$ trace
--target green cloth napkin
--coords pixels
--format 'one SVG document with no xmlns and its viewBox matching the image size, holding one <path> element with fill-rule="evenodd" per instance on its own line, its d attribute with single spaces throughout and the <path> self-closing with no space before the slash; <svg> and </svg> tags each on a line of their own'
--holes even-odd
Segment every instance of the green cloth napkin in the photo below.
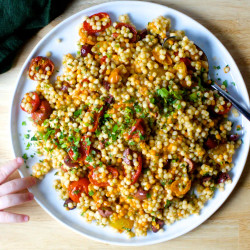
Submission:
<svg viewBox="0 0 250 250">
<path fill-rule="evenodd" d="M 13 61 L 16 55 L 17 51 L 22 45 L 25 41 L 33 35 L 40 29 L 48 24 L 49 22 L 62 13 L 66 6 L 69 1 L 67 0 L 0 0 L 0 73 L 5 72 L 10 69 Z"/>
</svg>

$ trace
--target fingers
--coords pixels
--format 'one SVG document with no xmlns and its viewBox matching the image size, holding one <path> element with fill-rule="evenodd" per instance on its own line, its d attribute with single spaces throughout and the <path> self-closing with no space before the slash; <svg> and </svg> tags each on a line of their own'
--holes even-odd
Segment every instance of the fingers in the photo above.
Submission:
<svg viewBox="0 0 250 250">
<path fill-rule="evenodd" d="M 23 159 L 20 157 L 19 157 L 15 159 L 6 163 L 1 167 L 0 168 L 0 184 L 4 182 L 8 177 L 9 176 L 17 169 L 23 164 Z"/>
<path fill-rule="evenodd" d="M 2 210 L 6 208 L 18 205 L 28 201 L 33 200 L 34 197 L 32 193 L 21 193 L 19 194 L 11 194 L 0 197 L 0 210 Z"/>
<path fill-rule="evenodd" d="M 36 178 L 32 176 L 21 179 L 16 179 L 5 183 L 1 185 L 0 186 L 0 196 L 5 196 L 3 195 L 14 193 L 23 190 L 32 186 L 35 184 L 36 184 Z"/>
<path fill-rule="evenodd" d="M 2 211 L 0 211 L 0 223 L 20 223 L 29 221 L 29 216 L 21 214 L 16 214 L 8 212 Z"/>
</svg>

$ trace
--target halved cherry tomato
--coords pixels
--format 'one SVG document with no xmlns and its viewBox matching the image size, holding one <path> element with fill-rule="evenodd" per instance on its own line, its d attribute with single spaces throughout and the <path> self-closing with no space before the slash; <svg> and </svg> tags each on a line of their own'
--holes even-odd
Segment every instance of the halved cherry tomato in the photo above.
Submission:
<svg viewBox="0 0 250 250">
<path fill-rule="evenodd" d="M 89 191 L 88 189 L 88 185 L 89 187 L 90 181 L 86 178 L 82 178 L 77 181 L 74 181 L 69 184 L 68 191 L 69 196 L 71 199 L 73 201 L 78 203 L 81 196 L 82 192 L 85 192 L 87 195 Z"/>
<path fill-rule="evenodd" d="M 96 186 L 102 187 L 106 187 L 110 185 L 108 182 L 100 182 L 96 180 L 96 170 L 99 168 L 94 169 L 94 167 L 90 172 L 88 176 L 91 183 Z M 107 166 L 107 170 L 112 174 L 114 178 L 116 178 L 120 175 L 119 174 L 118 170 L 110 166 Z"/>
<path fill-rule="evenodd" d="M 39 107 L 40 103 L 40 99 L 37 93 L 35 92 L 29 92 L 28 94 L 27 92 L 21 102 L 21 105 L 20 106 L 22 110 L 30 114 L 31 113 L 35 112 Z M 30 110 L 27 110 L 25 107 L 26 104 L 30 104 Z"/>
<path fill-rule="evenodd" d="M 156 61 L 164 65 L 172 65 L 173 61 L 172 61 L 171 57 L 168 52 L 166 52 L 165 57 L 165 58 L 163 61 L 160 57 L 160 56 L 159 52 L 155 49 L 152 50 L 152 55 L 153 55 Z"/>
<path fill-rule="evenodd" d="M 186 185 L 181 189 L 181 188 L 183 184 L 181 180 L 179 179 L 177 180 L 176 180 L 172 183 L 170 187 L 172 192 L 178 197 L 180 197 L 184 195 L 190 190 L 191 186 L 191 180 L 187 181 Z"/>
<path fill-rule="evenodd" d="M 133 126 L 132 127 L 130 132 L 128 136 L 128 139 L 135 138 L 135 137 L 139 137 L 140 133 L 142 136 L 146 134 L 145 133 L 144 122 L 142 118 L 138 119 L 137 118 L 135 125 Z M 137 131 L 138 131 L 137 133 L 133 133 Z"/>
<path fill-rule="evenodd" d="M 101 12 L 90 16 L 89 18 L 97 16 L 99 17 L 99 18 L 98 22 L 99 20 L 100 22 L 105 18 L 109 18 L 109 19 L 108 23 L 104 26 L 103 27 L 102 25 L 100 30 L 94 30 L 90 24 L 91 23 L 89 23 L 85 20 L 83 23 L 83 29 L 87 31 L 90 34 L 92 34 L 100 32 L 104 30 L 110 26 L 111 25 L 111 21 L 110 17 L 107 13 Z"/>
<path fill-rule="evenodd" d="M 52 74 L 54 70 L 54 63 L 49 59 L 45 57 L 40 56 L 36 56 L 38 57 L 32 59 L 29 69 L 29 76 L 32 80 L 36 80 L 35 78 L 37 73 L 47 75 L 50 77 Z M 48 70 L 47 71 L 47 66 L 50 69 Z M 33 67 L 33 71 L 32 69 Z"/>
<path fill-rule="evenodd" d="M 138 166 L 134 175 L 132 178 L 132 182 L 131 185 L 132 185 L 138 181 L 136 180 L 138 180 L 142 170 L 142 157 L 140 153 L 138 152 L 137 151 L 138 156 L 137 161 L 138 159 Z M 131 165 L 131 166 L 133 165 L 133 161 L 128 159 L 129 154 L 130 155 L 134 155 L 132 154 L 135 152 L 130 149 L 128 148 L 124 150 L 123 155 L 123 160 L 127 165 Z M 126 177 L 126 174 L 124 170 L 124 174 Z"/>
<path fill-rule="evenodd" d="M 51 113 L 52 113 L 52 108 L 50 106 L 49 102 L 46 100 L 42 100 L 40 105 L 37 111 L 33 112 L 31 115 L 32 118 L 35 123 L 40 125 L 44 122 L 43 121 L 49 118 Z"/>
<path fill-rule="evenodd" d="M 121 29 L 122 26 L 129 28 L 129 29 L 133 35 L 133 36 L 130 40 L 130 42 L 136 42 L 137 38 L 137 30 L 132 25 L 125 23 L 118 23 L 115 28 L 117 29 Z M 115 33 L 116 34 L 115 32 L 113 35 L 113 37 Z"/>
<path fill-rule="evenodd" d="M 131 185 L 135 184 L 139 178 L 140 175 L 142 170 L 142 157 L 140 154 L 138 157 L 138 161 L 139 165 L 138 166 L 135 174 L 132 178 L 132 182 Z"/>
<path fill-rule="evenodd" d="M 218 145 L 216 141 L 210 138 L 209 137 L 205 143 L 205 146 L 210 149 L 217 147 Z"/>
<path fill-rule="evenodd" d="M 94 121 L 93 128 L 89 131 L 91 132 L 95 132 L 97 130 L 99 123 L 100 118 L 103 116 L 104 112 L 104 107 L 103 106 L 99 112 L 97 112 L 99 113 L 95 112 L 94 117 Z"/>
<path fill-rule="evenodd" d="M 225 102 L 225 104 L 223 106 L 223 110 L 218 110 L 220 111 L 216 114 L 222 115 L 227 114 L 230 110 L 232 106 L 233 105 L 229 102 Z M 230 103 L 229 107 L 228 104 L 228 103 Z"/>
</svg>

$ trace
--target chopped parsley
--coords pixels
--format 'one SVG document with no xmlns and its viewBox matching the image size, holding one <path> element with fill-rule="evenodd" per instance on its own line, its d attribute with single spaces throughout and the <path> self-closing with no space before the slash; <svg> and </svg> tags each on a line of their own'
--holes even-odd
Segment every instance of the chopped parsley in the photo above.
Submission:
<svg viewBox="0 0 250 250">
<path fill-rule="evenodd" d="M 87 146 L 91 145 L 91 142 L 88 136 L 85 140 L 87 144 Z"/>
<path fill-rule="evenodd" d="M 29 149 L 32 144 L 29 142 L 28 142 L 25 149 L 28 150 L 29 150 Z"/>
<path fill-rule="evenodd" d="M 73 113 L 75 117 L 77 117 L 81 115 L 82 113 L 82 109 L 79 109 L 77 110 Z"/>
<path fill-rule="evenodd" d="M 168 208 L 172 203 L 172 201 L 168 200 L 167 200 L 164 208 Z"/>
<path fill-rule="evenodd" d="M 150 103 L 154 104 L 155 102 L 155 98 L 150 98 Z"/>
<path fill-rule="evenodd" d="M 22 124 L 22 126 L 26 126 L 27 125 L 26 121 L 23 121 Z"/>
<path fill-rule="evenodd" d="M 157 94 L 163 98 L 164 99 L 168 97 L 169 96 L 169 92 L 166 88 L 162 88 L 157 90 Z"/>
<path fill-rule="evenodd" d="M 227 80 L 226 80 L 224 82 L 223 80 L 222 86 L 223 84 L 226 88 L 228 85 Z"/>
<path fill-rule="evenodd" d="M 199 101 L 198 100 L 197 92 L 196 94 L 195 92 L 189 95 L 189 100 L 195 102 Z"/>
<path fill-rule="evenodd" d="M 232 85 L 235 86 L 235 82 L 231 82 Z"/>
<path fill-rule="evenodd" d="M 30 135 L 29 134 L 25 134 L 24 137 L 25 139 L 29 139 L 30 137 Z"/>
<path fill-rule="evenodd" d="M 124 227 L 121 228 L 127 231 L 127 232 L 131 232 L 131 229 Z"/>
<path fill-rule="evenodd" d="M 214 69 L 220 69 L 222 67 L 218 66 L 213 66 Z"/>
<path fill-rule="evenodd" d="M 28 157 L 26 153 L 24 153 L 22 157 L 24 160 L 28 160 Z"/>
<path fill-rule="evenodd" d="M 92 157 L 89 155 L 86 157 L 86 161 L 91 162 L 93 161 Z"/>
<path fill-rule="evenodd" d="M 150 192 L 149 194 L 148 192 L 146 195 L 147 198 L 150 198 L 151 196 Z"/>
<path fill-rule="evenodd" d="M 89 196 L 93 196 L 94 195 L 94 191 L 92 190 L 90 191 L 89 192 Z"/>
<path fill-rule="evenodd" d="M 132 146 L 136 144 L 134 141 L 130 141 L 128 144 Z"/>
<path fill-rule="evenodd" d="M 35 135 L 31 138 L 31 141 L 37 141 L 37 139 Z"/>
<path fill-rule="evenodd" d="M 72 192 L 77 195 L 78 194 L 80 193 L 80 190 L 76 190 Z"/>
</svg>

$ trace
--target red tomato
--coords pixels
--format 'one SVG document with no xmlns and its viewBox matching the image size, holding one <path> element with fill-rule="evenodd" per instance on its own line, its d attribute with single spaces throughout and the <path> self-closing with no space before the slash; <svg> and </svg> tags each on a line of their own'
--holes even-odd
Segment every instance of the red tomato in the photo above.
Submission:
<svg viewBox="0 0 250 250">
<path fill-rule="evenodd" d="M 223 105 L 224 110 L 223 111 L 221 110 L 216 114 L 222 115 L 227 114 L 230 110 L 232 106 L 231 102 L 229 107 L 228 105 L 227 107 L 228 102 L 224 102 L 226 103 Z"/>
<path fill-rule="evenodd" d="M 135 137 L 139 137 L 140 133 L 142 136 L 146 134 L 145 133 L 144 122 L 142 118 L 138 119 L 137 118 L 135 125 L 133 126 L 132 127 L 130 132 L 128 136 L 128 139 L 135 138 Z M 133 133 L 136 131 L 138 131 L 138 133 Z"/>
<path fill-rule="evenodd" d="M 99 21 L 104 18 L 109 18 L 109 22 L 104 26 L 103 27 L 102 25 L 100 30 L 94 30 L 89 23 L 85 20 L 83 23 L 83 29 L 87 31 L 90 34 L 92 34 L 100 32 L 104 30 L 110 26 L 111 24 L 110 16 L 107 13 L 101 12 L 90 16 L 89 18 L 97 16 L 99 17 Z"/>
<path fill-rule="evenodd" d="M 140 154 L 138 157 L 138 161 L 139 165 L 138 166 L 135 174 L 132 178 L 132 182 L 131 185 L 135 184 L 139 178 L 140 175 L 142 170 L 142 157 Z"/>
<path fill-rule="evenodd" d="M 102 107 L 102 109 L 98 112 L 99 113 L 95 112 L 94 117 L 94 121 L 93 128 L 89 131 L 91 132 L 95 132 L 97 130 L 99 123 L 100 118 L 103 116 L 104 112 L 104 107 Z"/>
<path fill-rule="evenodd" d="M 102 187 L 106 187 L 110 185 L 108 182 L 98 182 L 96 179 L 96 170 L 99 168 L 94 169 L 94 167 L 90 172 L 88 176 L 91 183 L 96 186 Z M 107 170 L 112 174 L 114 178 L 117 178 L 119 174 L 118 170 L 110 166 L 107 166 Z"/>
<path fill-rule="evenodd" d="M 87 195 L 89 191 L 88 189 L 88 185 L 89 187 L 90 181 L 86 178 L 82 178 L 77 181 L 74 181 L 69 184 L 68 191 L 69 196 L 71 200 L 75 202 L 79 202 L 79 200 L 81 196 L 82 192 L 85 192 Z"/>
<path fill-rule="evenodd" d="M 21 104 L 20 106 L 22 110 L 30 114 L 31 113 L 35 112 L 38 108 L 40 104 L 40 99 L 37 93 L 35 92 L 29 92 L 31 93 L 26 93 L 23 99 L 22 98 Z M 23 106 L 22 108 L 22 104 L 24 104 L 27 103 L 31 104 L 31 108 L 30 110 L 26 110 Z"/>
<path fill-rule="evenodd" d="M 115 28 L 117 29 L 121 29 L 122 26 L 124 26 L 130 29 L 131 33 L 133 34 L 133 36 L 130 40 L 130 42 L 136 42 L 137 38 L 137 30 L 132 25 L 125 23 L 118 23 Z"/>
<path fill-rule="evenodd" d="M 180 58 L 180 61 L 185 63 L 186 66 L 188 70 L 193 70 L 194 72 L 195 68 L 191 65 L 191 60 L 189 58 L 185 57 L 186 58 Z"/>
<path fill-rule="evenodd" d="M 40 105 L 37 111 L 33 112 L 31 115 L 32 118 L 35 123 L 40 125 L 44 122 L 43 121 L 49 118 L 51 113 L 52 113 L 52 108 L 50 106 L 49 102 L 46 100 L 42 100 Z"/>
<path fill-rule="evenodd" d="M 218 145 L 216 141 L 210 138 L 209 137 L 205 143 L 206 147 L 207 145 L 207 148 L 211 149 L 217 147 Z"/>
<path fill-rule="evenodd" d="M 41 75 L 42 74 L 48 75 L 50 77 L 52 74 L 54 70 L 54 63 L 49 59 L 45 57 L 40 56 L 36 56 L 38 57 L 32 59 L 29 69 L 29 77 L 33 80 L 35 80 L 36 74 L 39 73 L 40 75 L 39 71 L 41 71 Z M 48 67 L 51 69 L 47 71 L 46 68 Z M 34 70 L 30 69 L 33 67 L 34 67 Z M 31 72 L 35 73 L 33 74 L 33 76 Z"/>
</svg>

